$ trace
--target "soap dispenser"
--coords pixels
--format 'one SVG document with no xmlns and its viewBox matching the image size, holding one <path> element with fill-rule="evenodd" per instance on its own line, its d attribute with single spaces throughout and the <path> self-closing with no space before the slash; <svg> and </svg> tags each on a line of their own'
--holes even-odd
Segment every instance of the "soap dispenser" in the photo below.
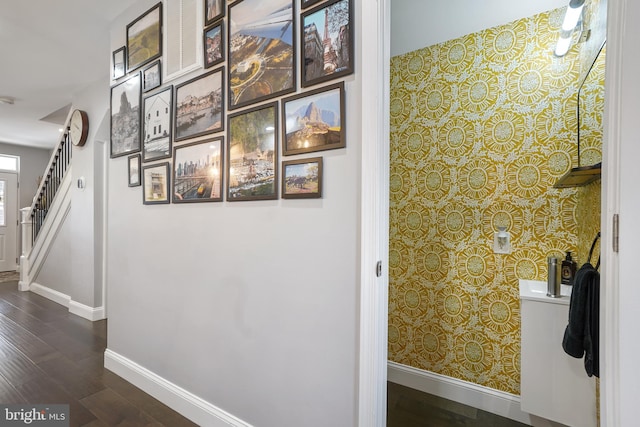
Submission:
<svg viewBox="0 0 640 427">
<path fill-rule="evenodd" d="M 566 254 L 566 258 L 562 261 L 561 272 L 561 283 L 565 285 L 573 285 L 574 280 L 576 272 L 577 266 L 576 262 L 572 259 L 571 252 L 567 250 Z"/>
</svg>

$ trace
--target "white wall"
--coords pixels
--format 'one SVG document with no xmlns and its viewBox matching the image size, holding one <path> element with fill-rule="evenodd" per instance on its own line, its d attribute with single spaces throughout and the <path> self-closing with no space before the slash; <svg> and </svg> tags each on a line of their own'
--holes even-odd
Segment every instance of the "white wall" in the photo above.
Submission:
<svg viewBox="0 0 640 427">
<path fill-rule="evenodd" d="M 548 0 L 526 1 L 500 0 L 453 0 L 441 1 L 401 0 L 391 0 L 391 55 L 395 56 L 483 30 L 546 11 L 568 5 L 569 0 Z"/>
<path fill-rule="evenodd" d="M 286 200 L 143 206 L 141 187 L 127 188 L 127 156 L 108 160 L 107 260 L 108 348 L 224 410 L 256 426 L 356 426 L 357 396 L 359 243 L 360 133 L 361 118 L 359 113 L 360 69 L 346 83 L 347 123 L 347 148 L 320 153 L 324 158 L 324 198 L 317 200 Z M 112 51 L 123 45 L 126 25 L 156 2 L 147 0 L 138 2 L 112 25 Z"/>
</svg>

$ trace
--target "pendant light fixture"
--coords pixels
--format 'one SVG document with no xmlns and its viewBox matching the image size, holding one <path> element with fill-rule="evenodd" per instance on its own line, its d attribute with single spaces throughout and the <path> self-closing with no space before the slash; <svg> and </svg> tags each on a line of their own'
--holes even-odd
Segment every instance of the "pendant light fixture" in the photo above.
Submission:
<svg viewBox="0 0 640 427">
<path fill-rule="evenodd" d="M 560 32 L 560 35 L 556 45 L 555 52 L 554 52 L 556 56 L 561 57 L 567 53 L 570 47 L 573 32 L 579 21 L 581 16 L 585 1 L 586 0 L 571 0 L 567 8 Z"/>
</svg>

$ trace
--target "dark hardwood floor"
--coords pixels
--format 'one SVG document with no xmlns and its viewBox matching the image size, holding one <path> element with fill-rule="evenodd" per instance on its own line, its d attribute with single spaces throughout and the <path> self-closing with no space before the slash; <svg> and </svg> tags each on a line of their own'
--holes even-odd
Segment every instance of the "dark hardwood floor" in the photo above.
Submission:
<svg viewBox="0 0 640 427">
<path fill-rule="evenodd" d="M 388 394 L 387 403 L 387 427 L 452 427 L 457 426 L 472 427 L 523 427 L 527 425 L 452 401 L 435 396 L 397 384 L 389 382 L 387 389 Z"/>
<path fill-rule="evenodd" d="M 103 355 L 106 345 L 107 321 L 91 322 L 69 313 L 67 308 L 30 292 L 19 292 L 16 281 L 0 283 L 0 403 L 51 404 L 70 404 L 70 425 L 93 427 L 116 426 L 163 426 L 170 427 L 197 426 L 190 421 L 118 376 L 103 368 Z"/>
</svg>

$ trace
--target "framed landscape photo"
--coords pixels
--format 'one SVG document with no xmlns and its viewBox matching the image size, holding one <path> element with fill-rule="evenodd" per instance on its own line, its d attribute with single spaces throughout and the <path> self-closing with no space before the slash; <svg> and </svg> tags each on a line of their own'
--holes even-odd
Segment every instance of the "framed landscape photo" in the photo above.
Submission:
<svg viewBox="0 0 640 427">
<path fill-rule="evenodd" d="M 159 59 L 143 69 L 142 76 L 143 92 L 147 92 L 160 86 L 161 84 L 161 63 Z"/>
<path fill-rule="evenodd" d="M 289 97 L 282 100 L 283 144 L 283 156 L 341 148 L 346 146 L 345 130 L 344 83 L 340 82 L 329 86 Z"/>
<path fill-rule="evenodd" d="M 145 97 L 143 103 L 143 134 L 143 153 L 142 157 L 144 162 L 171 157 L 171 146 L 172 128 L 171 124 L 172 112 L 172 103 L 173 87 L 170 86 L 150 96 Z"/>
<path fill-rule="evenodd" d="M 140 117 L 141 77 L 139 72 L 134 74 L 127 79 L 111 88 L 111 115 L 110 156 L 113 158 L 140 151 Z"/>
<path fill-rule="evenodd" d="M 120 78 L 124 76 L 126 71 L 126 47 L 124 46 L 113 52 L 113 67 L 112 78 L 116 79 Z"/>
<path fill-rule="evenodd" d="M 176 141 L 183 140 L 224 130 L 224 104 L 223 83 L 224 66 L 183 83 L 177 86 L 175 99 L 176 105 L 174 123 Z"/>
<path fill-rule="evenodd" d="M 301 63 L 302 87 L 306 87 L 353 73 L 354 69 L 352 6 L 351 0 L 332 0 L 302 13 L 301 38 L 303 45 Z"/>
<path fill-rule="evenodd" d="M 162 162 L 164 163 L 155 164 L 143 167 L 142 179 L 143 193 L 143 204 L 165 204 L 170 203 L 169 194 L 169 162 Z"/>
<path fill-rule="evenodd" d="M 322 198 L 322 172 L 323 160 L 321 156 L 314 158 L 286 161 L 282 161 L 282 198 L 286 199 L 303 198 Z"/>
<path fill-rule="evenodd" d="M 221 20 L 214 25 L 203 30 L 204 63 L 205 69 L 224 61 L 224 21 Z"/>
<path fill-rule="evenodd" d="M 237 0 L 229 6 L 228 14 L 229 30 L 228 55 L 229 109 L 234 109 L 291 92 L 296 91 L 295 72 L 294 4 L 293 0 Z"/>
<path fill-rule="evenodd" d="M 140 154 L 136 154 L 128 157 L 128 186 L 130 187 L 141 186 L 141 169 L 140 171 L 141 163 L 141 158 Z"/>
<path fill-rule="evenodd" d="M 229 115 L 228 120 L 227 181 L 227 201 L 259 200 L 276 199 L 278 195 L 277 184 L 277 102 Z"/>
<path fill-rule="evenodd" d="M 225 13 L 225 7 L 224 0 L 204 0 L 205 14 L 205 26 L 207 26 L 219 19 L 223 17 Z"/>
<path fill-rule="evenodd" d="M 173 163 L 173 203 L 204 202 L 211 202 L 222 201 L 223 181 L 224 137 L 215 138 L 178 146 L 174 148 Z"/>
<path fill-rule="evenodd" d="M 130 72 L 160 57 L 162 53 L 162 3 L 161 1 L 126 26 L 127 71 Z"/>
</svg>

